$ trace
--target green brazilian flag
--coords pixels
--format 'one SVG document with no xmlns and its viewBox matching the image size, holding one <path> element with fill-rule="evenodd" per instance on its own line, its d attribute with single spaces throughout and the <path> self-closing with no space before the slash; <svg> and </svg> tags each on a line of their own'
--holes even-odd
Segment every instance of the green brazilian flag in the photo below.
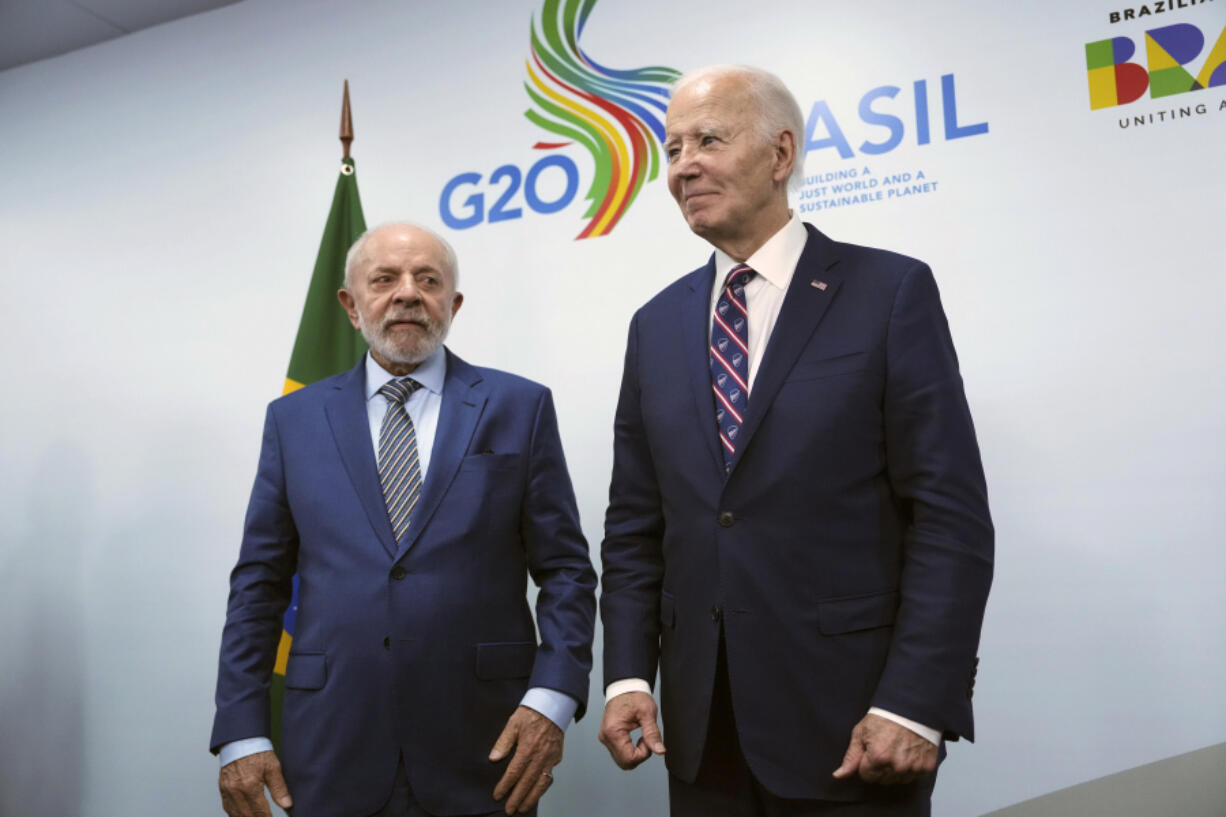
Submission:
<svg viewBox="0 0 1226 817">
<path fill-rule="evenodd" d="M 312 383 L 352 368 L 368 347 L 361 334 L 353 329 L 336 296 L 336 291 L 343 286 L 345 257 L 351 245 L 366 228 L 357 183 L 353 158 L 345 158 L 342 163 L 331 207 L 320 244 L 287 373 L 283 394 L 287 394 Z M 292 600 L 283 618 L 283 630 L 277 652 L 271 687 L 271 739 L 279 754 L 281 743 L 281 717 L 286 666 L 292 642 L 298 608 L 299 579 L 294 575 Z"/>
</svg>

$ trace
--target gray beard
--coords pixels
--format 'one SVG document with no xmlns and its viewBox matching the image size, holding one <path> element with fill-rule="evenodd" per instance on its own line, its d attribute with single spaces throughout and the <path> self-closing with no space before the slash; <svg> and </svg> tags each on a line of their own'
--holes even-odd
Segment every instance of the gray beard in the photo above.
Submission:
<svg viewBox="0 0 1226 817">
<path fill-rule="evenodd" d="M 372 326 L 367 322 L 364 315 L 359 311 L 358 316 L 359 329 L 370 348 L 382 358 L 394 364 L 416 366 L 432 356 L 442 345 L 448 333 L 450 325 L 449 320 L 441 326 L 424 316 L 413 315 L 414 319 L 420 318 L 426 322 L 427 335 L 423 338 L 408 340 L 402 343 L 396 343 L 388 337 L 384 325 Z M 404 315 L 395 315 L 394 319 L 404 319 Z M 384 323 L 393 319 L 388 317 Z"/>
</svg>

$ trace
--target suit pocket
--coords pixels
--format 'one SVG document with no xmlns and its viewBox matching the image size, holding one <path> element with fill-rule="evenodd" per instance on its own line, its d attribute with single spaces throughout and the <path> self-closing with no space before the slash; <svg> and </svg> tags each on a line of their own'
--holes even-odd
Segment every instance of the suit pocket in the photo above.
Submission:
<svg viewBox="0 0 1226 817">
<path fill-rule="evenodd" d="M 523 460 L 522 454 L 516 453 L 507 453 L 501 454 L 484 453 L 465 456 L 461 462 L 461 470 L 513 470 L 519 468 Z"/>
<path fill-rule="evenodd" d="M 860 351 L 809 361 L 801 361 L 794 366 L 785 382 L 791 382 L 816 379 L 863 370 L 868 364 L 868 352 Z"/>
<path fill-rule="evenodd" d="M 673 595 L 667 592 L 663 592 L 660 601 L 660 621 L 663 626 L 671 629 L 675 627 L 675 600 Z"/>
<path fill-rule="evenodd" d="M 873 629 L 892 625 L 895 620 L 900 597 L 898 591 L 890 591 L 882 593 L 822 600 L 818 602 L 819 625 L 820 632 L 825 635 L 835 635 Z"/>
<path fill-rule="evenodd" d="M 291 653 L 288 659 L 285 678 L 285 688 L 305 690 L 317 690 L 322 688 L 326 681 L 326 656 L 322 653 Z"/>
<path fill-rule="evenodd" d="M 477 645 L 477 650 L 475 670 L 477 677 L 482 680 L 490 680 L 524 678 L 530 676 L 534 663 L 536 651 L 535 642 L 523 642 L 487 643 Z"/>
</svg>

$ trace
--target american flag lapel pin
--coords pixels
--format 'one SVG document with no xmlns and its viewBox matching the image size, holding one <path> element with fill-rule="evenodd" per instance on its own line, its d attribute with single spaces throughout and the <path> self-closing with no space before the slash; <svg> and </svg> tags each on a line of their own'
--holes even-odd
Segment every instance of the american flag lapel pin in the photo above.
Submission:
<svg viewBox="0 0 1226 817">
<path fill-rule="evenodd" d="M 811 286 L 821 291 L 825 291 L 828 286 L 826 282 L 815 279 L 810 281 Z"/>
</svg>

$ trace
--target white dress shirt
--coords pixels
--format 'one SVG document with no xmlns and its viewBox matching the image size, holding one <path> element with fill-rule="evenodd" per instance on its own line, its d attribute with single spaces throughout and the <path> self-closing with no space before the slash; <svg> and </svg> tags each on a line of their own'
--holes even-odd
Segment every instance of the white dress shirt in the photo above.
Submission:
<svg viewBox="0 0 1226 817">
<path fill-rule="evenodd" d="M 719 249 L 715 250 L 715 272 L 709 312 L 713 315 L 728 274 L 735 265 L 745 263 L 757 273 L 744 287 L 748 318 L 748 382 L 751 400 L 754 382 L 790 283 L 808 238 L 808 234 L 796 211 L 792 211 L 789 221 L 745 261 L 740 263 Z M 868 712 L 893 721 L 938 745 L 941 737 L 940 731 L 873 706 Z M 633 691 L 651 692 L 650 684 L 644 679 L 628 678 L 611 682 L 606 689 L 606 702 L 617 695 Z M 717 432 L 712 418 L 712 435 Z"/>
<path fill-rule="evenodd" d="M 445 349 L 441 347 L 421 364 L 408 376 L 422 385 L 407 398 L 404 404 L 415 429 L 422 483 L 426 480 L 442 404 L 446 367 Z M 379 388 L 398 376 L 386 371 L 368 352 L 365 358 L 365 384 L 366 406 L 373 451 L 379 450 L 379 438 L 383 420 L 391 400 L 379 394 Z M 578 702 L 565 693 L 542 687 L 529 688 L 520 704 L 531 708 L 548 718 L 565 731 L 577 712 Z M 274 749 L 270 739 L 262 736 L 244 739 L 225 744 L 220 748 L 219 759 L 222 766 L 248 755 Z"/>
</svg>

